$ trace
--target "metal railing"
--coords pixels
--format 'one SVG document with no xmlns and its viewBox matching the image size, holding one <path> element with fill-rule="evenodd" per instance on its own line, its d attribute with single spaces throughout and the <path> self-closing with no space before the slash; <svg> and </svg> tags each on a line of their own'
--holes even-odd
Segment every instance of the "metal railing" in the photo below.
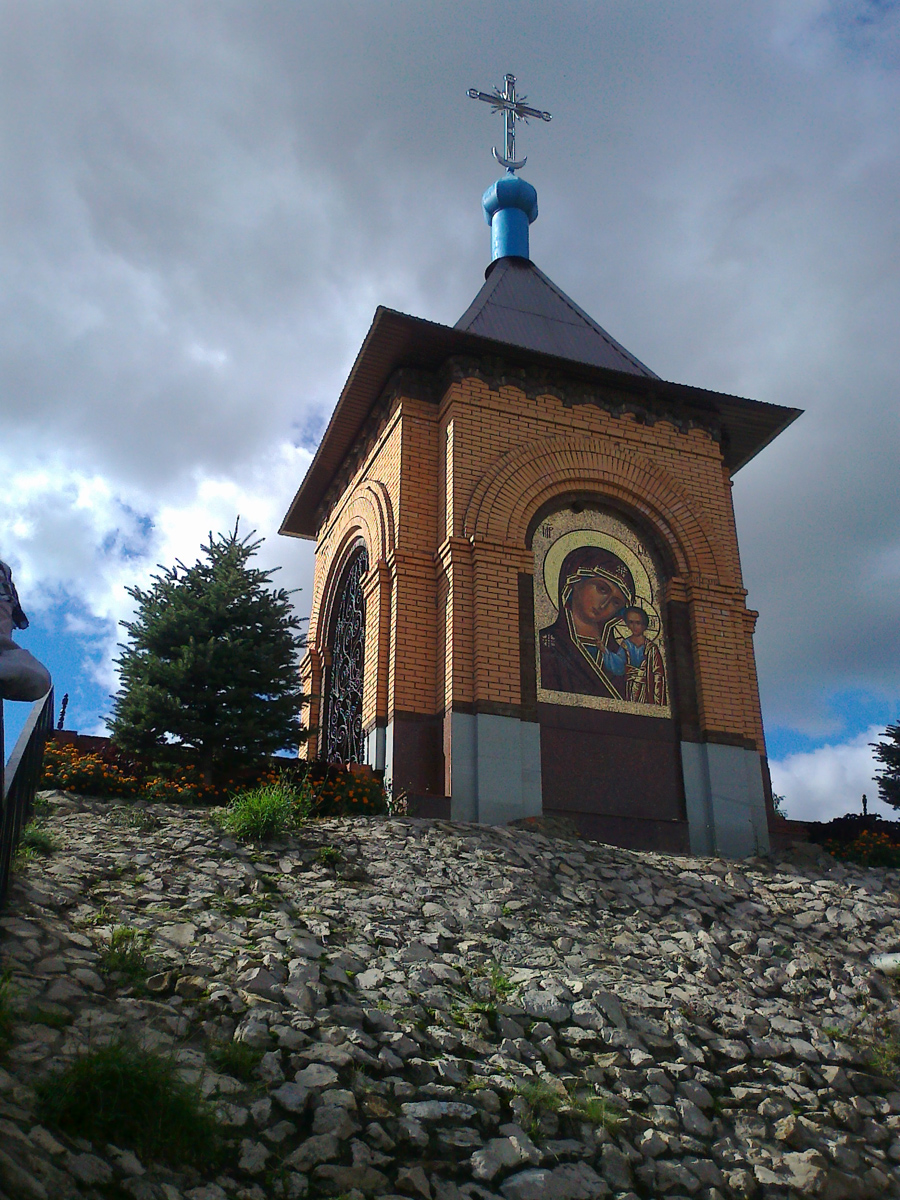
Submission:
<svg viewBox="0 0 900 1200">
<path fill-rule="evenodd" d="M 40 778 L 45 741 L 53 728 L 54 701 L 52 688 L 43 698 L 35 702 L 7 763 L 3 768 L 2 713 L 0 710 L 0 764 L 2 780 L 2 810 L 0 814 L 0 907 L 4 902 L 8 888 L 12 863 L 17 850 L 21 831 L 32 815 L 34 799 Z"/>
</svg>

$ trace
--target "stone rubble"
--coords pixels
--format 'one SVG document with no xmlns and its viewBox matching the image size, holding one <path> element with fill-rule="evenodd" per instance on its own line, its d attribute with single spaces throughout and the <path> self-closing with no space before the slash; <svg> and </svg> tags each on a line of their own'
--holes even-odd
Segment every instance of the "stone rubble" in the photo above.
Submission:
<svg viewBox="0 0 900 1200">
<path fill-rule="evenodd" d="M 60 849 L 19 871 L 0 922 L 0 969 L 9 969 L 17 1015 L 10 1050 L 0 1064 L 0 1198 L 35 1200 L 120 1196 L 141 1200 L 266 1200 L 270 1197 L 404 1197 L 416 1200 L 514 1200 L 826 1198 L 900 1197 L 900 1081 L 884 1054 L 880 1076 L 871 1051 L 900 1041 L 897 983 L 872 969 L 870 954 L 900 949 L 900 872 L 847 868 L 827 858 L 728 861 L 640 853 L 528 831 L 403 818 L 322 820 L 279 844 L 245 847 L 227 839 L 202 810 L 109 803 L 52 792 L 47 827 Z M 78 1053 L 124 1034 L 176 1055 L 185 1079 L 198 1082 L 236 1143 L 232 1168 L 214 1178 L 140 1161 L 128 1149 L 77 1142 L 36 1123 L 34 1081 Z M 125 926 L 145 933 L 150 974 L 141 987 L 102 968 L 112 930 Z M 211 1048 L 233 1039 L 258 1049 L 259 1061 L 250 1084 L 213 1068 Z"/>
</svg>

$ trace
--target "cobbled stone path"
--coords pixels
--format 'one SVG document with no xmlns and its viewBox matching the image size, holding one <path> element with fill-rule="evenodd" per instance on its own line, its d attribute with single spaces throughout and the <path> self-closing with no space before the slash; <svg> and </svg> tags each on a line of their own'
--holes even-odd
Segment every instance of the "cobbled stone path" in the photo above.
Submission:
<svg viewBox="0 0 900 1200">
<path fill-rule="evenodd" d="M 47 826 L 59 849 L 20 870 L 0 922 L 0 965 L 10 972 L 16 1016 L 11 1047 L 0 1065 L 0 1195 L 8 1200 L 127 1196 L 137 1200 L 255 1200 L 324 1196 L 400 1196 L 436 1200 L 580 1200 L 586 1198 L 900 1197 L 900 1081 L 880 1074 L 870 1053 L 900 1037 L 897 985 L 872 969 L 870 954 L 900 947 L 900 872 L 844 868 L 827 857 L 741 863 L 634 852 L 527 831 L 402 818 L 319 820 L 288 841 L 246 848 L 226 838 L 203 811 L 109 803 L 52 792 Z M 83 1050 L 124 1034 L 176 1055 L 185 1079 L 199 1082 L 235 1143 L 234 1166 L 213 1178 L 140 1160 L 123 1148 L 79 1142 L 36 1124 L 33 1083 Z M 104 953 L 114 929 L 125 926 L 146 933 L 149 976 L 137 986 L 104 970 Z M 234 1038 L 261 1052 L 252 1083 L 233 1078 L 210 1065 L 211 1048 Z"/>
</svg>

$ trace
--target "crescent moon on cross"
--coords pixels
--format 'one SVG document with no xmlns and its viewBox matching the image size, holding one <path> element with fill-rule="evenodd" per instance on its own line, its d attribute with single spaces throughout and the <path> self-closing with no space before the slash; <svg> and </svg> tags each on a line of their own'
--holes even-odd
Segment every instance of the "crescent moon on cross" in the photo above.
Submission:
<svg viewBox="0 0 900 1200">
<path fill-rule="evenodd" d="M 499 153 L 494 146 L 491 153 L 499 164 L 504 166 L 509 170 L 513 171 L 521 169 L 527 163 L 527 155 L 520 160 L 511 160 L 506 158 Z"/>
</svg>

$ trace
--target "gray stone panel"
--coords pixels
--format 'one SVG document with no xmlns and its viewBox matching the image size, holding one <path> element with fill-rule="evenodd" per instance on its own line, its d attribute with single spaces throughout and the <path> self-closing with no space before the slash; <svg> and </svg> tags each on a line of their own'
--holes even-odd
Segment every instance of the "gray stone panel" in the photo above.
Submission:
<svg viewBox="0 0 900 1200">
<path fill-rule="evenodd" d="M 540 731 L 537 722 L 523 722 L 515 718 L 494 715 L 453 713 L 451 729 L 451 809 L 453 819 L 490 824 L 504 824 L 523 817 L 540 815 L 542 810 L 541 795 Z"/>
<path fill-rule="evenodd" d="M 477 772 L 477 746 L 476 717 L 472 714 L 452 712 L 450 717 L 451 723 L 450 750 L 450 773 L 451 817 L 457 821 L 478 821 Z"/>
<path fill-rule="evenodd" d="M 738 747 L 714 744 L 681 743 L 686 802 L 690 831 L 692 853 L 715 854 L 728 858 L 738 858 L 767 853 L 770 849 L 765 804 L 761 757 L 758 752 Z"/>
<path fill-rule="evenodd" d="M 708 765 L 705 744 L 689 742 L 681 742 L 681 754 L 687 817 L 689 828 L 691 853 L 698 855 L 712 855 L 715 851 L 715 841 Z"/>
</svg>

